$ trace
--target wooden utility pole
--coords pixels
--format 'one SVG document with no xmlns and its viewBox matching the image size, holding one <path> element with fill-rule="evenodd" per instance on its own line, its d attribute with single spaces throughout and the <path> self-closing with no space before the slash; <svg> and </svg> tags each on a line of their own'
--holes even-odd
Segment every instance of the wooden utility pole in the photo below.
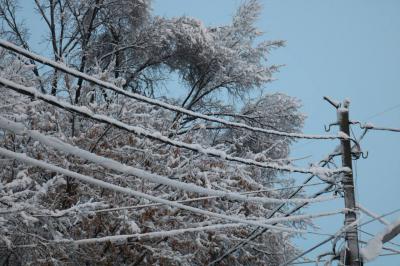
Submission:
<svg viewBox="0 0 400 266">
<path fill-rule="evenodd" d="M 356 207 L 353 175 L 352 171 L 344 173 L 342 182 L 344 193 L 345 208 L 351 210 L 345 213 L 345 227 L 355 222 L 357 218 L 356 211 L 355 213 Z M 362 265 L 362 261 L 359 250 L 358 233 L 357 229 L 355 226 L 348 229 L 345 233 L 345 239 L 347 243 L 347 249 L 346 256 L 343 260 L 345 265 L 354 266 L 358 266 Z M 344 133 L 348 136 L 350 136 L 349 121 L 349 102 L 345 100 L 342 106 L 337 108 L 338 123 L 340 127 L 340 131 Z M 351 146 L 350 139 L 342 139 L 341 144 L 342 166 L 352 170 L 352 162 Z"/>
</svg>

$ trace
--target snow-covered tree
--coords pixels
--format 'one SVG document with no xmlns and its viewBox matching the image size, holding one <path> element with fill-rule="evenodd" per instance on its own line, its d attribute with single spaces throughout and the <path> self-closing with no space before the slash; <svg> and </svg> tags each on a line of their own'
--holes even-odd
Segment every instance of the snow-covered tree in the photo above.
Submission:
<svg viewBox="0 0 400 266">
<path fill-rule="evenodd" d="M 260 41 L 261 34 L 254 25 L 261 9 L 260 3 L 255 0 L 246 1 L 239 7 L 230 24 L 217 27 L 208 27 L 201 21 L 188 17 L 167 18 L 152 16 L 150 0 L 35 0 L 36 12 L 48 29 L 42 45 L 49 47 L 47 56 L 72 66 L 80 71 L 112 83 L 125 90 L 152 97 L 205 114 L 254 126 L 288 132 L 300 132 L 304 120 L 298 100 L 283 94 L 266 94 L 251 101 L 252 93 L 263 91 L 278 66 L 267 64 L 269 50 L 283 45 L 283 41 Z M 2 265 L 206 265 L 230 247 L 247 236 L 254 228 L 244 226 L 219 230 L 181 234 L 153 239 L 130 239 L 124 243 L 108 242 L 82 245 L 54 244 L 52 240 L 81 239 L 197 227 L 224 222 L 213 218 L 166 206 L 152 206 L 147 200 L 131 197 L 79 182 L 72 178 L 17 162 L 2 157 L 0 175 L 0 252 Z M 104 157 L 179 181 L 208 188 L 242 193 L 263 190 L 254 195 L 284 199 L 292 190 L 267 191 L 280 184 L 288 184 L 292 180 L 275 171 L 228 161 L 172 146 L 73 114 L 34 98 L 23 96 L 1 86 L 0 115 L 12 121 L 23 123 L 26 127 Z M 262 162 L 274 162 L 285 165 L 291 163 L 288 159 L 292 139 L 233 128 L 173 113 L 120 95 L 48 67 L 42 67 L 34 62 L 4 50 L 0 50 L 0 76 L 26 86 L 32 86 L 63 101 L 90 109 L 94 113 L 108 116 L 128 124 L 159 132 L 174 140 L 221 150 L 230 155 Z M 46 146 L 30 137 L 3 130 L 0 136 L 1 147 L 98 179 L 172 201 L 198 198 L 199 194 L 145 181 L 133 175 L 124 174 Z M 277 265 L 298 252 L 290 243 L 292 234 L 271 231 L 227 258 L 221 265 Z M 264 217 L 277 205 L 233 201 L 214 197 L 188 202 L 184 204 L 210 211 L 252 219 Z M 18 0 L 0 0 L 0 36 L 30 50 L 29 27 L 18 15 Z M 188 90 L 178 99 L 171 98 L 163 89 L 164 81 L 173 73 L 177 73 L 182 85 Z M 306 227 L 303 221 L 285 223 L 291 226 Z M 229 103 L 223 97 L 229 97 L 235 104 Z"/>
</svg>

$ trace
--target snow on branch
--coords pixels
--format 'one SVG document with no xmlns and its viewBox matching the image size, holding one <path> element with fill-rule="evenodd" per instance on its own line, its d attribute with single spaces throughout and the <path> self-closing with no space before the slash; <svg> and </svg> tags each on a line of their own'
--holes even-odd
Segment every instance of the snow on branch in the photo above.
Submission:
<svg viewBox="0 0 400 266">
<path fill-rule="evenodd" d="M 30 165 L 59 173 L 89 184 L 106 189 L 132 196 L 146 199 L 151 201 L 160 203 L 196 213 L 220 219 L 227 220 L 239 223 L 266 228 L 278 231 L 282 231 L 296 233 L 307 233 L 307 231 L 280 226 L 275 226 L 266 224 L 264 219 L 262 220 L 252 220 L 240 218 L 241 217 L 216 213 L 167 200 L 160 198 L 127 188 L 119 186 L 113 184 L 68 170 L 27 156 L 25 154 L 17 153 L 0 147 L 0 155 L 11 158 Z"/>
<path fill-rule="evenodd" d="M 24 86 L 0 77 L 0 84 L 9 88 L 19 93 L 27 95 L 44 101 L 50 104 L 66 110 L 94 120 L 99 122 L 108 124 L 137 135 L 142 135 L 150 139 L 159 141 L 166 144 L 185 149 L 230 161 L 242 163 L 248 165 L 255 166 L 282 171 L 295 172 L 320 176 L 328 176 L 349 171 L 351 169 L 345 168 L 340 168 L 333 170 L 317 167 L 312 167 L 308 169 L 292 167 L 293 166 L 283 166 L 276 163 L 266 163 L 258 162 L 254 160 L 235 157 L 228 155 L 223 151 L 210 148 L 205 148 L 198 144 L 191 144 L 171 139 L 163 135 L 157 131 L 152 131 L 139 127 L 126 124 L 109 116 L 95 114 L 90 110 L 88 108 L 75 106 L 60 100 L 53 96 L 43 94 L 34 88 Z"/>
<path fill-rule="evenodd" d="M 367 246 L 361 249 L 361 254 L 364 260 L 364 262 L 368 262 L 373 260 L 380 255 L 381 252 L 383 248 L 383 244 L 389 241 L 395 237 L 399 234 L 400 234 L 400 218 L 394 222 L 388 225 L 383 231 L 379 233 L 373 238 L 369 241 L 368 242 Z"/>
<path fill-rule="evenodd" d="M 343 136 L 327 135 L 310 135 L 295 133 L 283 132 L 281 131 L 265 129 L 257 127 L 253 127 L 246 124 L 228 121 L 223 119 L 206 115 L 173 105 L 154 99 L 135 93 L 129 92 L 122 89 L 111 83 L 103 81 L 94 77 L 78 71 L 69 67 L 62 63 L 59 63 L 42 56 L 33 53 L 27 50 L 13 44 L 0 38 L 0 46 L 6 49 L 22 55 L 33 60 L 54 68 L 71 75 L 82 79 L 125 96 L 145 103 L 163 108 L 174 112 L 181 113 L 194 117 L 205 120 L 222 124 L 229 126 L 267 134 L 290 137 L 291 138 L 314 139 L 343 139 Z"/>
<path fill-rule="evenodd" d="M 253 197 L 242 195 L 239 193 L 228 192 L 206 188 L 195 185 L 174 180 L 136 168 L 123 164 L 111 159 L 94 154 L 64 142 L 54 137 L 44 135 L 36 131 L 29 130 L 19 123 L 15 123 L 0 116 L 0 128 L 6 129 L 20 135 L 25 134 L 43 144 L 54 148 L 65 153 L 77 156 L 87 160 L 108 169 L 129 175 L 132 175 L 156 183 L 165 185 L 187 191 L 213 196 L 221 197 L 233 200 L 241 201 L 265 203 L 291 203 L 318 202 L 335 199 L 335 197 L 320 198 L 314 199 L 303 198 L 293 199 L 281 199 L 261 197 Z"/>
</svg>

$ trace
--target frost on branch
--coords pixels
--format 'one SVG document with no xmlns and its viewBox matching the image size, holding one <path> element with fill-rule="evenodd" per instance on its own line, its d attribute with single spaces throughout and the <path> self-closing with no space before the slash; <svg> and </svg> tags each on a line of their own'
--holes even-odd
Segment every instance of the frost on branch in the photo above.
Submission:
<svg viewBox="0 0 400 266">
<path fill-rule="evenodd" d="M 256 90 L 261 90 L 272 80 L 277 67 L 266 63 L 270 50 L 283 45 L 282 41 L 259 41 L 261 34 L 254 25 L 260 13 L 260 3 L 254 0 L 245 1 L 235 14 L 230 24 L 210 28 L 198 19 L 187 17 L 166 18 L 151 16 L 151 0 L 95 0 L 83 1 L 61 0 L 55 5 L 48 5 L 47 1 L 37 1 L 37 12 L 48 31 L 44 42 L 55 61 L 63 61 L 81 71 L 117 85 L 125 90 L 139 93 L 206 114 L 259 127 L 289 132 L 300 132 L 304 121 L 298 100 L 283 94 L 266 94 L 254 101 L 246 97 Z M 0 76 L 21 84 L 39 89 L 96 114 L 112 117 L 127 124 L 159 132 L 175 140 L 217 150 L 221 156 L 209 157 L 180 148 L 174 147 L 78 116 L 34 98 L 20 95 L 4 87 L 0 87 L 0 114 L 10 120 L 22 123 L 30 130 L 35 130 L 101 156 L 182 182 L 210 189 L 236 192 L 267 191 L 250 194 L 248 196 L 286 198 L 292 190 L 269 191 L 276 185 L 290 184 L 292 180 L 274 171 L 223 160 L 227 155 L 286 165 L 292 139 L 247 131 L 210 122 L 200 121 L 133 100 L 46 67 L 40 68 L 32 62 L 7 51 L 0 49 Z M 28 166 L 6 158 L 0 158 L 0 258 L 9 257 L 9 263 L 62 265 L 69 263 L 80 265 L 122 265 L 126 264 L 203 265 L 213 260 L 250 233 L 255 228 L 245 227 L 227 227 L 220 230 L 196 231 L 152 239 L 132 239 L 122 243 L 90 243 L 77 247 L 66 245 L 48 245 L 48 241 L 75 240 L 203 227 L 226 222 L 171 207 L 150 205 L 147 200 L 124 195 L 85 184 L 50 171 Z M 2 129 L 0 136 L 0 147 L 110 183 L 171 201 L 198 198 L 198 194 L 143 180 L 134 175 L 111 170 L 89 161 L 43 145 L 26 135 L 21 136 Z M 279 264 L 297 252 L 290 244 L 291 234 L 270 232 L 226 259 L 226 265 L 251 265 Z M 190 206 L 217 213 L 237 216 L 243 219 L 255 219 L 266 216 L 277 204 L 232 201 L 215 196 L 184 203 Z M 30 49 L 29 35 L 21 22 L 14 25 L 8 12 L 0 13 L 1 37 Z M 179 99 L 173 99 L 162 89 L 163 82 L 172 72 L 177 73 L 186 91 Z M 283 221 L 286 226 L 305 227 L 309 222 L 301 221 Z M 45 20 L 54 11 L 55 34 Z M 227 102 L 222 94 L 244 104 L 241 108 Z M 0 6 L 4 11 L 10 1 L 0 1 Z"/>
</svg>

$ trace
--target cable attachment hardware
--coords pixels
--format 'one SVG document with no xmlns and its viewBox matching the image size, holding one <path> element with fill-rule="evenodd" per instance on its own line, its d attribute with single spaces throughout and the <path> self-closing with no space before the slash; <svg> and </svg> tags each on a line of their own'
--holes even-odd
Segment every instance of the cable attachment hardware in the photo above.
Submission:
<svg viewBox="0 0 400 266">
<path fill-rule="evenodd" d="M 328 125 L 328 128 L 325 124 L 324 127 L 325 131 L 328 132 L 331 130 L 331 127 L 339 125 L 339 123 L 337 122 L 333 123 L 332 123 Z"/>
</svg>

